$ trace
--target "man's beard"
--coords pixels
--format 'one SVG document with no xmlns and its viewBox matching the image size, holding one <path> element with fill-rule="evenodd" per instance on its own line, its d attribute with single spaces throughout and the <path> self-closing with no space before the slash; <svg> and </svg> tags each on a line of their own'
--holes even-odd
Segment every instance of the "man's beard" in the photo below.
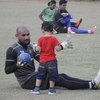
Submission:
<svg viewBox="0 0 100 100">
<path fill-rule="evenodd" d="M 27 45 L 30 44 L 30 40 L 28 38 L 26 41 L 25 39 L 23 43 Z"/>
<path fill-rule="evenodd" d="M 28 39 L 23 41 L 19 40 L 19 42 L 22 46 L 26 46 L 30 44 L 30 40 Z M 26 43 L 26 41 L 27 41 L 27 42 Z"/>
</svg>

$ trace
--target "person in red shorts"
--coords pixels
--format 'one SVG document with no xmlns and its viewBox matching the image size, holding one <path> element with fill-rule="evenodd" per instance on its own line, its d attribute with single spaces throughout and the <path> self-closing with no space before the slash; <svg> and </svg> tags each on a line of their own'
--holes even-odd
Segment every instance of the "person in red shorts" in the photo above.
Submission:
<svg viewBox="0 0 100 100">
<path fill-rule="evenodd" d="M 46 78 L 47 74 L 48 76 L 49 81 L 50 87 L 49 85 L 49 90 L 48 94 L 56 94 L 56 90 L 54 89 L 55 81 L 59 81 L 59 77 L 58 73 L 57 62 L 56 57 L 55 50 L 58 51 L 62 50 L 62 46 L 61 46 L 59 41 L 58 41 L 56 37 L 52 36 L 53 32 L 53 27 L 52 23 L 46 21 L 44 22 L 43 23 L 41 28 L 42 30 L 43 36 L 38 39 L 37 48 L 36 46 L 36 51 L 39 51 L 40 53 L 40 62 L 37 75 L 36 82 L 36 86 L 34 90 L 31 92 L 35 94 L 40 94 L 40 85 L 42 80 Z"/>
</svg>

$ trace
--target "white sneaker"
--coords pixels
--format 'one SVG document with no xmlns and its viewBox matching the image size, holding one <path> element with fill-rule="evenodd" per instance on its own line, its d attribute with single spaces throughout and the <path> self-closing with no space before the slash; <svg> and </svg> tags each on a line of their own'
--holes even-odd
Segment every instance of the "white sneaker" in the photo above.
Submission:
<svg viewBox="0 0 100 100">
<path fill-rule="evenodd" d="M 97 75 L 94 79 L 95 83 L 96 83 L 100 84 L 100 68 L 99 71 Z"/>
<path fill-rule="evenodd" d="M 33 89 L 32 91 L 31 89 L 31 93 L 36 94 L 38 94 L 36 95 L 40 94 L 40 90 Z"/>
<path fill-rule="evenodd" d="M 99 71 L 97 75 L 92 81 L 92 88 L 94 89 L 98 89 L 100 84 L 100 68 Z"/>
<path fill-rule="evenodd" d="M 49 89 L 48 95 L 49 94 L 56 94 L 56 90 L 53 88 L 54 89 Z"/>
<path fill-rule="evenodd" d="M 62 47 L 64 48 L 68 47 L 66 48 L 73 48 L 73 46 L 70 40 L 67 39 L 61 43 Z"/>
</svg>

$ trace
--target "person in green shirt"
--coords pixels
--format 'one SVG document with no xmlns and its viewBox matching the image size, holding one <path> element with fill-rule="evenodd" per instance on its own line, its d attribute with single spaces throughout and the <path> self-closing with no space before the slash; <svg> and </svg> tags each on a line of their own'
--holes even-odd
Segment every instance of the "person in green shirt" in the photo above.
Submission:
<svg viewBox="0 0 100 100">
<path fill-rule="evenodd" d="M 40 14 L 39 17 L 42 21 L 46 21 L 51 22 L 53 21 L 53 16 L 56 10 L 57 12 L 58 8 L 57 6 L 56 8 L 56 1 L 55 0 L 51 0 L 48 4 L 48 7 L 44 8 Z"/>
</svg>

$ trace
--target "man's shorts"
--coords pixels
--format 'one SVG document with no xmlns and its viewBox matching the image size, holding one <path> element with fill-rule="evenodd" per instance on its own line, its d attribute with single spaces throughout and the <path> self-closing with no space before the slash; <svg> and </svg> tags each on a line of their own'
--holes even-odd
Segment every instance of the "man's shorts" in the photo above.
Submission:
<svg viewBox="0 0 100 100">
<path fill-rule="evenodd" d="M 57 60 L 52 60 L 54 61 L 42 62 L 40 63 L 37 74 L 37 79 L 43 80 L 44 79 L 47 77 L 48 77 L 49 81 L 59 81 L 59 78 L 57 64 Z"/>
</svg>

